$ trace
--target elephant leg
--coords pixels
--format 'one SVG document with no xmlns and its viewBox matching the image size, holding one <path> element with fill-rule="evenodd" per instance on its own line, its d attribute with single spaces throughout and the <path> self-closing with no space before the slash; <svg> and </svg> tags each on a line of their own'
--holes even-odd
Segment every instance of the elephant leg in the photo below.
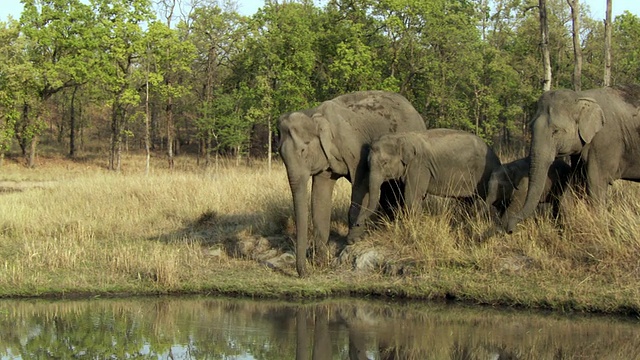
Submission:
<svg viewBox="0 0 640 360">
<path fill-rule="evenodd" d="M 409 213 L 419 213 L 422 209 L 422 203 L 425 196 L 429 187 L 430 180 L 430 176 L 425 176 L 421 177 L 415 174 L 408 174 L 405 183 L 404 196 L 404 200 L 406 208 Z"/>
<path fill-rule="evenodd" d="M 569 184 L 572 189 L 581 198 L 585 198 L 586 190 L 585 186 L 586 184 L 587 173 L 585 162 L 581 158 L 580 154 L 571 156 L 571 172 L 569 178 Z"/>
<path fill-rule="evenodd" d="M 369 189 L 368 180 L 365 182 L 360 182 L 352 184 L 352 189 L 349 212 L 348 216 L 349 228 L 351 229 L 355 226 L 362 211 L 364 206 L 369 203 Z"/>
<path fill-rule="evenodd" d="M 603 175 L 600 168 L 599 164 L 595 161 L 589 161 L 586 172 L 587 180 L 587 192 L 594 206 L 598 208 L 604 209 L 606 201 L 606 193 L 608 185 L 608 181 Z"/>
<path fill-rule="evenodd" d="M 559 199 L 554 197 L 550 202 L 552 207 L 552 215 L 554 220 L 557 220 L 559 216 L 560 210 L 560 201 Z"/>
<path fill-rule="evenodd" d="M 370 200 L 369 187 L 369 182 L 367 181 L 354 183 L 352 187 L 351 202 L 349 213 L 349 232 L 347 236 L 347 244 L 352 245 L 365 233 L 365 221 L 362 221 L 362 217 L 369 218 L 367 214 L 376 210 L 375 208 L 369 209 L 367 206 Z"/>
<path fill-rule="evenodd" d="M 329 258 L 329 253 L 328 244 L 330 228 L 332 200 L 332 194 L 336 179 L 332 177 L 330 172 L 323 172 L 313 177 L 312 186 L 311 209 L 312 207 L 312 219 L 314 231 L 314 251 L 317 258 L 321 263 L 326 263 Z"/>
</svg>

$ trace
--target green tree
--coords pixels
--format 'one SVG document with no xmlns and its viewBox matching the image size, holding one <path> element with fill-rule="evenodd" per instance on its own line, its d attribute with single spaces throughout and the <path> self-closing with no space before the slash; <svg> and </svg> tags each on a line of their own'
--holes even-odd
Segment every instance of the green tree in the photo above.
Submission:
<svg viewBox="0 0 640 360">
<path fill-rule="evenodd" d="M 429 29 L 421 33 L 420 46 L 425 50 L 424 67 L 412 80 L 411 87 L 417 108 L 422 112 L 429 127 L 450 127 L 474 131 L 473 106 L 469 100 L 475 97 L 475 91 L 478 86 L 479 76 L 482 67 L 481 36 L 478 26 L 479 18 L 473 3 L 466 1 L 439 0 L 431 3 L 431 7 L 426 9 L 423 15 Z"/>
<path fill-rule="evenodd" d="M 20 127 L 23 131 L 17 133 L 23 146 L 29 144 L 30 152 L 28 162 L 30 167 L 34 165 L 38 137 L 44 127 L 42 116 L 47 101 L 53 95 L 66 88 L 74 87 L 87 82 L 92 71 L 94 63 L 93 59 L 95 40 L 91 8 L 79 0 L 25 0 L 23 12 L 20 19 L 21 31 L 25 38 L 27 61 L 32 64 L 31 71 L 30 91 L 34 97 L 32 102 L 25 101 Z"/>
<path fill-rule="evenodd" d="M 249 26 L 249 35 L 245 44 L 245 51 L 237 58 L 234 70 L 235 74 L 232 80 L 249 88 L 254 87 L 260 76 L 267 78 L 273 92 L 274 113 L 278 114 L 307 107 L 316 101 L 315 96 L 315 90 L 312 81 L 316 67 L 316 54 L 318 30 L 317 23 L 318 10 L 312 4 L 291 2 L 279 4 L 275 2 L 267 1 L 264 8 L 252 17 Z"/>
<path fill-rule="evenodd" d="M 241 133 L 254 124 L 264 124 L 268 126 L 270 143 L 276 120 L 283 113 L 309 107 L 316 104 L 325 88 L 327 69 L 318 63 L 320 49 L 331 45 L 319 41 L 322 37 L 322 25 L 320 19 L 320 11 L 309 2 L 293 2 L 280 4 L 268 1 L 264 7 L 250 19 L 246 27 L 247 31 L 242 51 L 232 58 L 232 74 L 225 82 L 226 91 L 238 94 L 241 107 L 245 110 L 244 114 L 236 119 L 244 124 L 235 128 Z"/>
<path fill-rule="evenodd" d="M 328 65 L 328 80 L 326 85 L 329 89 L 329 92 L 339 94 L 362 90 L 381 89 L 382 76 L 376 66 L 377 59 L 379 58 L 373 48 L 368 44 L 364 42 L 363 24 L 353 24 L 349 27 L 351 30 L 350 35 L 337 44 L 336 51 L 332 60 Z"/>
<path fill-rule="evenodd" d="M 613 24 L 614 30 L 613 49 L 612 53 L 613 57 L 613 67 L 612 84 L 640 83 L 640 19 L 638 16 L 626 11 L 624 13 L 616 17 Z"/>
<path fill-rule="evenodd" d="M 109 158 L 109 169 L 119 171 L 121 166 L 121 157 L 123 137 L 126 129 L 127 112 L 131 107 L 140 103 L 140 97 L 132 78 L 136 62 L 146 50 L 143 35 L 142 26 L 151 20 L 150 2 L 146 0 L 93 0 L 93 8 L 98 20 L 96 27 L 96 35 L 101 39 L 100 48 L 96 55 L 100 59 L 101 71 L 99 79 L 109 96 L 109 104 L 111 108 L 111 134 Z"/>
<path fill-rule="evenodd" d="M 23 77 L 25 66 L 28 66 L 24 59 L 22 51 L 23 47 L 20 43 L 19 30 L 19 24 L 15 21 L 10 19 L 8 23 L 0 22 L 0 166 L 2 166 L 5 154 L 10 149 L 12 141 L 15 135 L 15 127 L 19 119 L 18 105 L 21 98 L 25 96 L 21 89 L 27 79 Z"/>
<path fill-rule="evenodd" d="M 229 80 L 232 75 L 233 60 L 241 53 L 246 36 L 246 18 L 240 15 L 234 10 L 229 8 L 223 9 L 216 5 L 196 7 L 190 16 L 189 39 L 195 46 L 197 55 L 192 63 L 192 76 L 190 81 L 193 85 L 191 90 L 195 93 L 194 100 L 198 105 L 194 123 L 207 166 L 210 164 L 211 151 L 215 151 L 216 167 L 218 163 L 220 144 L 218 124 L 218 119 L 215 115 L 215 104 L 218 96 L 237 86 L 234 82 Z"/>
<path fill-rule="evenodd" d="M 167 154 L 170 168 L 173 169 L 175 152 L 173 146 L 175 134 L 174 108 L 179 100 L 188 94 L 190 87 L 181 80 L 187 77 L 191 70 L 191 65 L 195 57 L 195 48 L 189 40 L 179 36 L 179 31 L 170 29 L 167 25 L 159 21 L 155 21 L 150 23 L 144 36 L 145 48 L 144 54 L 151 57 L 147 62 L 153 65 L 153 70 L 155 74 L 152 78 L 151 84 L 153 92 L 157 93 L 164 105 L 167 141 Z"/>
</svg>

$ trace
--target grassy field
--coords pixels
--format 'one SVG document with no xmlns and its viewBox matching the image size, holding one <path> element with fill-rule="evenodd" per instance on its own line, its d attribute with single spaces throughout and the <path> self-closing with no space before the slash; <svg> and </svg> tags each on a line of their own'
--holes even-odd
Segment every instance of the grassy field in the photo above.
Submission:
<svg viewBox="0 0 640 360">
<path fill-rule="evenodd" d="M 427 211 L 380 226 L 351 248 L 356 253 L 373 249 L 385 258 L 374 271 L 355 271 L 348 261 L 314 268 L 308 278 L 299 280 L 292 265 L 274 269 L 266 266 L 257 248 L 274 256 L 293 250 L 294 227 L 292 205 L 284 167 L 277 162 L 270 173 L 263 162 L 240 166 L 223 163 L 218 169 L 197 167 L 193 159 L 178 156 L 175 170 L 169 171 L 161 158 L 153 158 L 151 175 L 145 176 L 143 156 L 126 155 L 121 174 L 107 171 L 103 160 L 72 161 L 61 158 L 41 158 L 34 170 L 8 158 L 0 172 L 0 297 L 29 296 L 77 296 L 176 293 L 214 293 L 260 297 L 306 298 L 345 295 L 368 297 L 381 296 L 426 299 L 453 299 L 482 304 L 575 311 L 640 314 L 640 216 L 640 188 L 635 184 L 619 181 L 611 189 L 608 211 L 598 212 L 571 196 L 564 200 L 563 219 L 558 225 L 544 215 L 524 222 L 519 232 L 509 236 L 496 230 L 496 221 L 486 210 L 468 211 L 452 201 L 430 198 Z M 333 239 L 339 252 L 346 230 L 349 184 L 341 179 L 334 194 Z"/>
</svg>

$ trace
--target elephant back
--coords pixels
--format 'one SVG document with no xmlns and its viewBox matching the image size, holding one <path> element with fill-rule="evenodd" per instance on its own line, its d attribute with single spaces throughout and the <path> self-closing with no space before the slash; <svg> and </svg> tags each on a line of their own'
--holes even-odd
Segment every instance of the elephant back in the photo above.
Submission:
<svg viewBox="0 0 640 360">
<path fill-rule="evenodd" d="M 362 133 L 372 141 L 385 134 L 391 133 L 413 131 L 422 131 L 426 130 L 426 125 L 422 117 L 406 98 L 399 94 L 391 92 L 381 91 L 361 91 L 343 95 L 329 101 L 346 109 L 344 118 L 357 131 Z"/>
</svg>

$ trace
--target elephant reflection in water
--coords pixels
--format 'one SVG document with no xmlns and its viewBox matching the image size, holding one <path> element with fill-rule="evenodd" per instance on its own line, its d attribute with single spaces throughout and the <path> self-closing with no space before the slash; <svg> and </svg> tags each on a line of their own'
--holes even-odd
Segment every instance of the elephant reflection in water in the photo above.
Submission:
<svg viewBox="0 0 640 360">
<path fill-rule="evenodd" d="M 296 353 L 296 360 L 307 360 L 310 358 L 314 360 L 323 360 L 332 359 L 334 347 L 331 341 L 330 333 L 337 334 L 342 329 L 346 327 L 348 335 L 348 352 L 349 360 L 367 360 L 366 343 L 364 334 L 352 330 L 348 321 L 340 316 L 332 316 L 328 307 L 322 306 L 318 306 L 313 308 L 302 307 L 297 310 L 296 317 L 296 330 L 297 334 Z M 309 344 L 312 337 L 313 344 Z M 341 350 L 335 349 L 337 353 Z"/>
<path fill-rule="evenodd" d="M 316 360 L 328 359 L 332 359 L 332 351 L 329 332 L 328 314 L 326 308 L 319 306 L 313 309 L 302 307 L 296 312 L 296 331 L 297 335 L 296 350 L 296 360 L 305 360 L 309 359 L 309 353 L 312 349 L 312 359 Z M 309 333 L 311 329 L 311 324 L 313 327 L 313 348 L 311 349 L 310 344 Z"/>
<path fill-rule="evenodd" d="M 296 317 L 296 330 L 297 334 L 296 351 L 296 360 L 325 360 L 334 359 L 333 354 L 340 354 L 344 349 L 342 344 L 336 346 L 336 338 L 332 344 L 331 334 L 343 340 L 345 329 L 348 337 L 348 360 L 368 360 L 374 358 L 378 358 L 382 360 L 401 359 L 422 359 L 428 354 L 424 353 L 417 354 L 415 349 L 411 350 L 407 347 L 393 345 L 387 340 L 392 338 L 393 334 L 382 334 L 377 325 L 378 320 L 361 312 L 357 309 L 330 311 L 330 307 L 322 306 L 302 307 L 297 310 Z M 379 357 L 374 356 L 377 349 Z"/>
<path fill-rule="evenodd" d="M 302 306 L 296 310 L 296 360 L 328 360 L 336 358 L 344 358 L 346 351 L 349 360 L 367 360 L 371 359 L 394 360 L 448 359 L 455 360 L 477 359 L 498 360 L 526 359 L 506 346 L 490 341 L 463 341 L 469 338 L 468 334 L 462 334 L 461 338 L 449 329 L 442 334 L 442 326 L 446 326 L 446 321 L 439 326 L 411 321 L 408 317 L 405 322 L 398 318 L 388 323 L 385 315 L 366 311 L 358 307 L 345 307 L 337 308 L 324 305 Z"/>
</svg>

